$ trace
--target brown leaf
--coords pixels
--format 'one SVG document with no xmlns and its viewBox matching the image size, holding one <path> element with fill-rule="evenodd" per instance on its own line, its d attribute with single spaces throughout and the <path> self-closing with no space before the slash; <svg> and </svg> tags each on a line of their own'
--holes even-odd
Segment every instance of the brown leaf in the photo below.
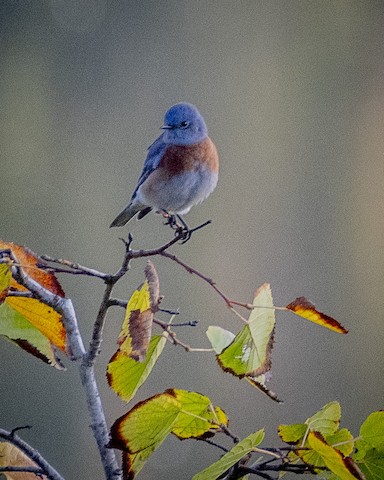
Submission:
<svg viewBox="0 0 384 480">
<path fill-rule="evenodd" d="M 8 466 L 29 467 L 34 467 L 38 468 L 37 464 L 35 463 L 20 450 L 15 446 L 8 442 L 0 442 L 0 467 Z M 36 480 L 37 476 L 33 473 L 27 472 L 4 472 L 3 474 L 7 480 Z M 47 480 L 47 477 L 44 475 L 40 477 L 43 480 Z"/>
<path fill-rule="evenodd" d="M 153 263 L 148 259 L 147 264 L 144 271 L 145 275 L 148 282 L 150 298 L 151 307 L 152 313 L 156 313 L 158 309 L 159 297 L 159 278 L 156 270 Z"/>
</svg>

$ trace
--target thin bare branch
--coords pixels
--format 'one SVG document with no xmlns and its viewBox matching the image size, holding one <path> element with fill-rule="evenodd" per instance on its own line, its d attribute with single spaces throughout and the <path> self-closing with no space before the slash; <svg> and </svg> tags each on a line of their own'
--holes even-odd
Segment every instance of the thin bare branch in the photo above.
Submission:
<svg viewBox="0 0 384 480">
<path fill-rule="evenodd" d="M 50 480 L 64 480 L 64 478 L 44 459 L 40 453 L 23 440 L 17 435 L 15 433 L 16 429 L 10 432 L 0 428 L 0 437 L 12 444 L 18 448 L 31 460 L 37 465 L 37 470 L 41 471 Z M 23 466 L 24 470 L 18 470 L 21 471 L 26 471 L 25 468 L 27 468 Z"/>
<path fill-rule="evenodd" d="M 5 467 L 0 467 L 0 473 L 13 472 L 19 472 L 32 473 L 36 475 L 38 477 L 42 478 L 45 473 L 43 470 L 37 467 L 19 466 L 3 466 Z"/>
<path fill-rule="evenodd" d="M 75 275 L 83 275 L 95 277 L 100 278 L 104 280 L 110 277 L 110 275 L 96 270 L 92 268 L 86 267 L 68 260 L 56 258 L 46 255 L 42 255 L 39 257 L 41 261 L 37 266 L 42 269 L 49 270 L 59 273 L 67 273 Z M 68 268 L 53 267 L 45 262 L 60 264 Z"/>
<path fill-rule="evenodd" d="M 34 298 L 32 293 L 28 291 L 10 290 L 9 290 L 7 294 L 8 297 L 19 297 L 30 298 Z"/>
<path fill-rule="evenodd" d="M 177 338 L 176 334 L 171 328 L 172 324 L 157 319 L 153 319 L 154 323 L 158 324 L 161 328 L 169 334 L 168 339 L 172 344 L 181 346 L 186 352 L 211 352 L 214 350 L 211 348 L 209 349 L 205 348 L 191 347 L 190 345 L 183 342 Z"/>
</svg>

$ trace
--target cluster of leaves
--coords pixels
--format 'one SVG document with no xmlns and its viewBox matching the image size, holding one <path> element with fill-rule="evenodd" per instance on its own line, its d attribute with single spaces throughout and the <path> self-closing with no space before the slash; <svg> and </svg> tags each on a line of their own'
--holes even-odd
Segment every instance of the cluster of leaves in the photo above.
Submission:
<svg viewBox="0 0 384 480">
<path fill-rule="evenodd" d="M 279 438 L 289 446 L 281 448 L 260 448 L 264 435 L 263 428 L 241 440 L 228 429 L 228 418 L 225 412 L 200 393 L 170 388 L 137 404 L 115 421 L 110 431 L 109 447 L 122 451 L 124 478 L 134 479 L 152 454 L 171 433 L 181 439 L 192 439 L 209 442 L 227 452 L 217 462 L 194 476 L 194 480 L 203 480 L 248 478 L 253 474 L 270 479 L 274 478 L 268 472 L 310 473 L 321 475 L 331 480 L 380 480 L 384 471 L 384 412 L 373 412 L 363 424 L 357 439 L 345 428 L 339 429 L 340 407 L 337 402 L 331 402 L 302 424 L 282 425 L 278 428 Z M 61 370 L 62 365 L 57 353 L 61 352 L 71 357 L 66 331 L 59 313 L 25 288 L 18 277 L 21 268 L 27 276 L 60 298 L 64 298 L 64 293 L 54 274 L 42 268 L 38 257 L 22 246 L 0 242 L 0 302 L 0 333 L 34 356 Z M 313 304 L 303 297 L 298 298 L 284 307 L 274 307 L 270 285 L 264 284 L 257 290 L 252 305 L 230 301 L 214 286 L 230 308 L 242 320 L 242 326 L 236 334 L 217 326 L 208 326 L 207 336 L 212 348 L 202 349 L 214 353 L 220 368 L 262 391 L 274 401 L 281 401 L 266 385 L 270 376 L 276 310 L 290 311 L 302 317 L 339 333 L 348 333 L 336 320 L 317 310 Z M 150 260 L 145 269 L 145 281 L 133 294 L 128 302 L 106 299 L 101 310 L 106 311 L 111 304 L 126 306 L 125 317 L 117 340 L 118 348 L 107 365 L 107 379 L 110 386 L 123 401 L 130 402 L 140 387 L 148 378 L 167 342 L 179 344 L 187 350 L 193 349 L 177 339 L 172 327 L 173 316 L 167 324 L 156 318 L 161 299 L 158 274 Z M 34 473 L 24 473 L 31 476 L 20 477 L 20 473 L 6 473 L 6 468 L 24 467 L 25 471 L 44 473 L 29 459 L 25 463 L 21 451 L 11 442 L 0 442 L 1 451 L 0 468 L 9 480 L 34 478 Z M 212 441 L 212 436 L 223 434 L 236 444 L 231 450 Z M 86 273 L 103 278 L 110 292 L 111 278 L 117 281 L 121 275 L 110 276 L 87 269 Z M 233 309 L 235 304 L 251 311 L 247 319 Z M 162 334 L 152 334 L 153 323 L 162 327 Z"/>
<path fill-rule="evenodd" d="M 66 354 L 66 333 L 59 314 L 52 308 L 46 305 L 37 299 L 30 296 L 26 288 L 16 281 L 12 276 L 11 268 L 13 263 L 23 266 L 25 273 L 48 290 L 64 298 L 65 294 L 55 276 L 37 267 L 38 259 L 30 250 L 12 243 L 5 243 L 0 240 L 0 250 L 10 254 L 13 260 L 0 264 L 0 334 L 17 344 L 23 349 L 45 362 L 59 369 L 64 368 L 57 354 L 58 350 Z"/>
<path fill-rule="evenodd" d="M 341 410 L 339 402 L 331 402 L 323 407 L 320 411 L 306 420 L 303 424 L 285 425 L 280 425 L 278 429 L 279 435 L 284 442 L 294 445 L 298 448 L 289 454 L 290 462 L 302 461 L 314 467 L 314 471 L 331 480 L 352 480 L 356 479 L 378 480 L 383 478 L 384 468 L 384 411 L 372 412 L 361 426 L 359 434 L 355 439 L 348 429 L 344 428 L 339 429 Z M 330 471 L 324 473 L 324 468 Z"/>
<path fill-rule="evenodd" d="M 152 453 L 157 449 L 170 433 L 181 439 L 191 439 L 204 440 L 220 432 L 229 435 L 228 418 L 221 408 L 213 405 L 208 398 L 196 392 L 190 392 L 183 390 L 169 389 L 137 404 L 128 412 L 116 421 L 112 427 L 110 446 L 123 450 L 124 469 L 127 478 L 134 478 Z M 153 265 L 150 261 L 145 270 L 146 280 L 133 294 L 127 305 L 125 318 L 118 340 L 119 347 L 107 366 L 107 378 L 112 389 L 125 401 L 129 402 L 147 378 L 166 344 L 168 332 L 150 337 L 155 314 L 158 310 L 159 294 L 159 279 Z M 238 378 L 244 378 L 252 385 L 260 389 L 275 401 L 279 401 L 276 395 L 267 388 L 265 383 L 271 368 L 271 356 L 275 323 L 275 312 L 270 285 L 264 284 L 256 292 L 248 320 L 244 319 L 244 325 L 236 335 L 218 326 L 208 326 L 207 335 L 220 367 Z M 244 470 L 245 457 L 263 440 L 264 432 L 260 430 L 235 446 L 221 461 L 200 474 L 196 475 L 195 479 L 210 479 L 217 478 L 235 464 L 241 462 Z M 345 329 L 333 319 L 319 312 L 305 299 L 298 299 L 285 307 L 304 317 L 324 325 L 340 333 L 346 333 Z M 228 464 L 230 458 L 233 463 Z"/>
<path fill-rule="evenodd" d="M 359 436 L 355 439 L 347 428 L 339 429 L 341 410 L 339 402 L 331 402 L 301 424 L 281 425 L 277 428 L 279 435 L 284 442 L 295 446 L 286 454 L 282 454 L 283 447 L 276 456 L 275 449 L 263 449 L 259 447 L 264 437 L 264 431 L 260 430 L 252 434 L 240 442 L 217 462 L 193 477 L 193 480 L 209 480 L 218 478 L 238 465 L 239 474 L 257 474 L 261 471 L 289 471 L 288 465 L 300 467 L 302 465 L 309 467 L 309 471 L 329 480 L 379 480 L 383 479 L 384 459 L 384 411 L 371 413 L 361 426 Z M 265 454 L 275 455 L 272 459 L 265 460 Z M 276 466 L 272 463 L 283 459 L 284 463 Z"/>
</svg>

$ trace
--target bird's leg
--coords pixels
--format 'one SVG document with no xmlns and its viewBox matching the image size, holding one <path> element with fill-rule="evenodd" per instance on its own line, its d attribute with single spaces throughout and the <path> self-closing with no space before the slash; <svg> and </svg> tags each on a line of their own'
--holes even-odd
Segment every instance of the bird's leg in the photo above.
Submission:
<svg viewBox="0 0 384 480">
<path fill-rule="evenodd" d="M 190 239 L 192 232 L 184 220 L 180 215 L 176 214 L 171 214 L 163 209 L 158 212 L 161 213 L 166 220 L 165 225 L 170 225 L 175 232 L 175 236 L 179 236 L 183 244 Z"/>
<path fill-rule="evenodd" d="M 181 243 L 183 244 L 187 242 L 191 237 L 192 233 L 192 231 L 188 226 L 184 220 L 181 215 L 176 214 L 176 217 L 178 221 L 176 224 L 177 224 L 176 234 L 180 236 L 182 241 Z"/>
<path fill-rule="evenodd" d="M 172 229 L 176 230 L 178 227 L 177 220 L 175 215 L 171 214 L 165 210 L 160 210 L 156 213 L 160 213 L 166 220 L 164 224 L 165 225 L 170 225 Z"/>
</svg>

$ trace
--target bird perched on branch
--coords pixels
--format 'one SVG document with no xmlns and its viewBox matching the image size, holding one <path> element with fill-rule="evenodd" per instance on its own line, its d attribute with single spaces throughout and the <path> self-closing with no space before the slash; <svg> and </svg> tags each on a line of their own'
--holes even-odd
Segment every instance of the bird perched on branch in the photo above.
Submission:
<svg viewBox="0 0 384 480">
<path fill-rule="evenodd" d="M 137 214 L 137 218 L 141 219 L 153 209 L 173 220 L 175 215 L 182 222 L 182 228 L 189 230 L 186 224 L 180 216 L 185 214 L 195 205 L 200 203 L 208 197 L 217 186 L 219 163 L 217 149 L 209 137 L 206 125 L 202 116 L 194 105 L 187 103 L 178 103 L 170 108 L 166 113 L 164 119 L 163 132 L 149 148 L 142 173 L 128 205 L 111 223 L 110 227 L 123 226 Z"/>
</svg>

